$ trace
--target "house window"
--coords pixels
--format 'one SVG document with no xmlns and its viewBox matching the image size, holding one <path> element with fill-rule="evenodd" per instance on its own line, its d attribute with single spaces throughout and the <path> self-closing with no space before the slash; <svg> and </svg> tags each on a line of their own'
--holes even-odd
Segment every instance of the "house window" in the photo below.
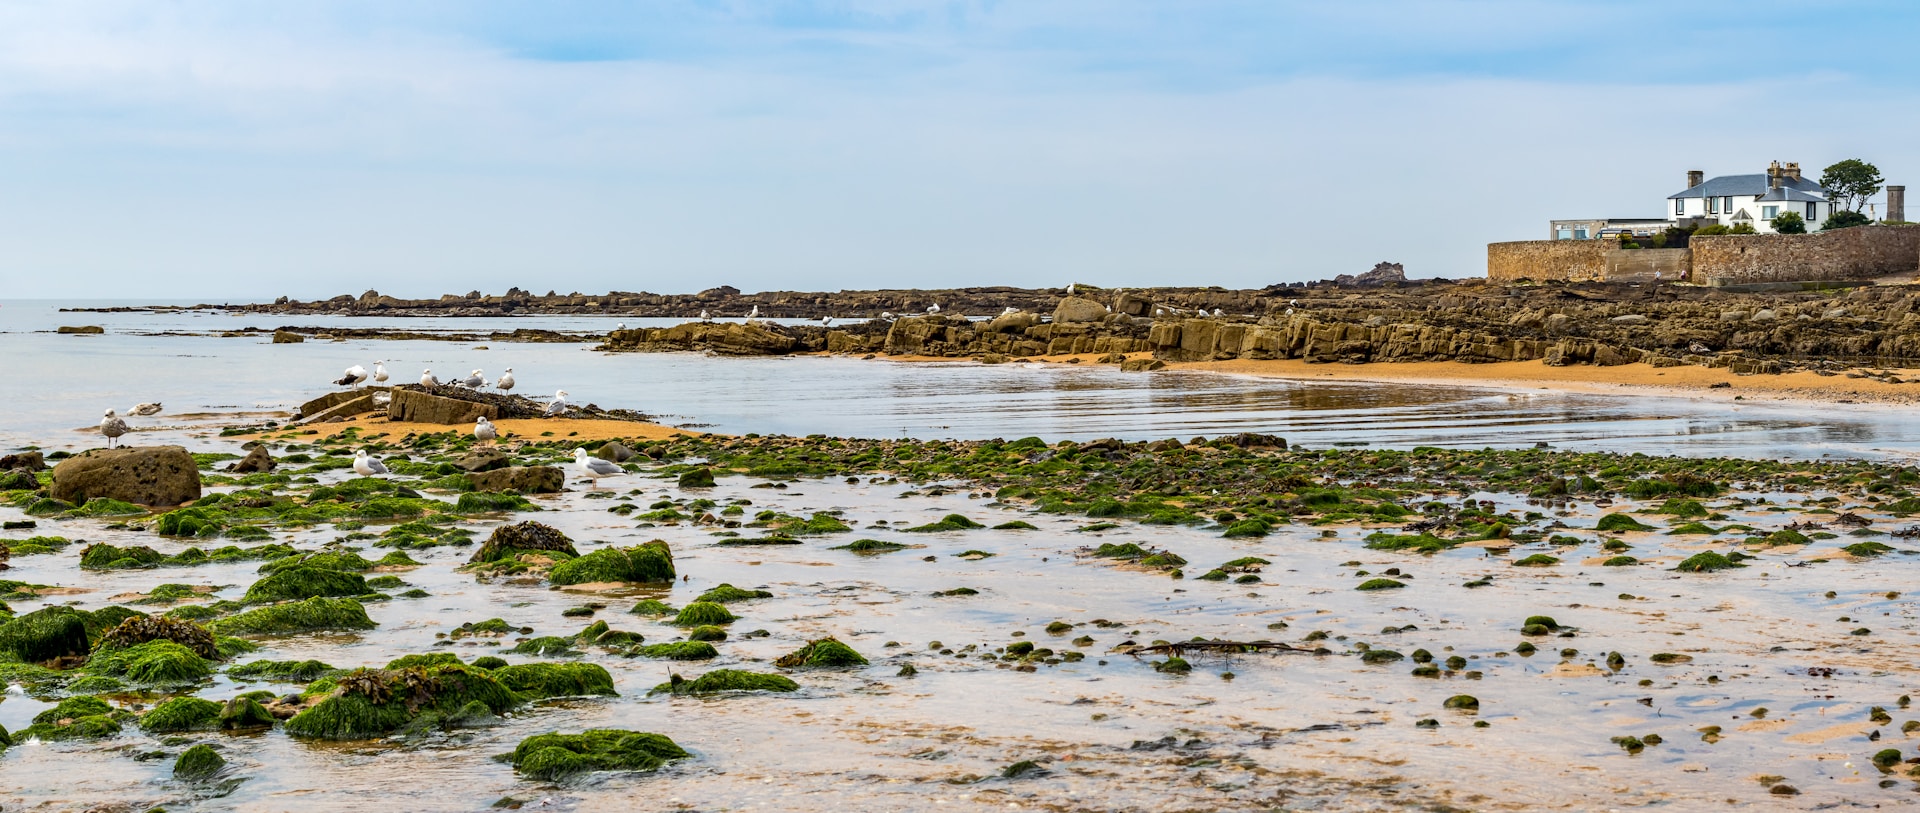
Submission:
<svg viewBox="0 0 1920 813">
<path fill-rule="evenodd" d="M 1817 203 L 1810 202 L 1806 204 L 1805 220 L 1810 223 L 1816 221 Z"/>
<path fill-rule="evenodd" d="M 1721 197 L 1722 205 L 1722 211 L 1730 214 L 1733 210 L 1733 198 L 1730 196 Z"/>
<path fill-rule="evenodd" d="M 1584 240 L 1589 239 L 1589 231 L 1585 228 L 1576 228 L 1574 231 L 1574 235 L 1575 239 Z"/>
<path fill-rule="evenodd" d="M 1706 212 L 1709 214 L 1717 214 L 1717 206 L 1718 198 L 1705 198 L 1707 206 Z"/>
<path fill-rule="evenodd" d="M 1685 198 L 1675 200 L 1675 216 L 1681 216 L 1685 214 Z"/>
<path fill-rule="evenodd" d="M 1763 215 L 1763 219 L 1770 221 L 1778 217 L 1779 206 L 1766 206 L 1762 208 Z"/>
</svg>

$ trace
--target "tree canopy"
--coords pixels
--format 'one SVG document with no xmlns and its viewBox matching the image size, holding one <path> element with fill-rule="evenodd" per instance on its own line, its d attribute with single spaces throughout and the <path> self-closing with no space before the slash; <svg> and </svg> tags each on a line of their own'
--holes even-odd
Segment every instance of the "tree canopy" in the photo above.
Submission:
<svg viewBox="0 0 1920 813">
<path fill-rule="evenodd" d="M 1855 211 L 1843 211 L 1835 211 L 1821 226 L 1822 231 L 1867 225 L 1873 221 L 1865 215 Z"/>
<path fill-rule="evenodd" d="M 1804 234 L 1808 230 L 1805 220 L 1800 214 L 1793 212 L 1785 212 L 1773 219 L 1771 225 L 1775 232 L 1783 234 Z"/>
<path fill-rule="evenodd" d="M 1825 168 L 1819 182 L 1827 191 L 1830 198 L 1837 207 L 1852 212 L 1857 212 L 1872 196 L 1880 191 L 1884 179 L 1875 165 L 1856 159 L 1847 159 Z"/>
</svg>

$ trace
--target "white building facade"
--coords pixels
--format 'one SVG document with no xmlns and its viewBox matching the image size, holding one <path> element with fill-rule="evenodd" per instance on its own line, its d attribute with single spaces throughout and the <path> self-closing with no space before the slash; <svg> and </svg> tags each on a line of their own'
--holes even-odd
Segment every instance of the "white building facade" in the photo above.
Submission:
<svg viewBox="0 0 1920 813">
<path fill-rule="evenodd" d="M 1721 176 L 1705 181 L 1703 171 L 1688 172 L 1688 188 L 1668 197 L 1666 214 L 1669 221 L 1677 222 L 1686 218 L 1706 218 L 1711 222 L 1732 227 L 1746 223 L 1762 234 L 1775 232 L 1772 221 L 1781 214 L 1790 212 L 1800 215 L 1806 222 L 1808 231 L 1815 231 L 1835 211 L 1825 189 L 1816 182 L 1802 177 L 1799 164 L 1774 162 L 1764 174 Z"/>
</svg>

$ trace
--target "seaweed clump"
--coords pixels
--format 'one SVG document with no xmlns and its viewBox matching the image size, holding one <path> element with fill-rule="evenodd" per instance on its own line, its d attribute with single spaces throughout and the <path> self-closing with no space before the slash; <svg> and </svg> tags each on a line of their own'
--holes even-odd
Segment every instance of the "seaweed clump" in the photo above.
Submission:
<svg viewBox="0 0 1920 813">
<path fill-rule="evenodd" d="M 90 649 L 85 612 L 66 606 L 54 606 L 40 609 L 11 619 L 0 625 L 0 655 L 28 663 L 41 663 L 64 657 L 86 655 Z"/>
<path fill-rule="evenodd" d="M 372 630 L 376 625 L 367 615 L 364 607 L 354 599 L 315 597 L 303 601 L 266 606 L 210 622 L 208 626 L 213 633 L 225 635 L 273 634 L 321 630 Z"/>
<path fill-rule="evenodd" d="M 671 760 L 690 758 L 690 754 L 664 735 L 616 729 L 591 729 L 578 734 L 546 733 L 525 739 L 503 759 L 513 765 L 517 772 L 532 779 L 558 781 L 591 771 L 655 771 Z"/>
<path fill-rule="evenodd" d="M 724 583 L 705 592 L 697 598 L 695 602 L 709 602 L 723 604 L 739 601 L 773 597 L 770 591 L 737 588 L 729 583 Z"/>
<path fill-rule="evenodd" d="M 518 558 L 522 554 L 533 554 L 554 558 L 574 558 L 579 556 L 570 539 L 560 531 L 539 522 L 525 521 L 518 524 L 496 528 L 486 541 L 469 560 L 470 565 Z"/>
<path fill-rule="evenodd" d="M 177 686 L 193 684 L 212 676 L 213 665 L 193 650 L 172 641 L 163 639 L 144 642 L 130 647 L 104 650 L 94 653 L 85 670 L 94 675 L 124 679 L 130 683 L 154 686 Z"/>
<path fill-rule="evenodd" d="M 789 692 L 798 690 L 798 683 L 781 675 L 758 673 L 741 670 L 721 669 L 709 672 L 692 681 L 673 674 L 669 682 L 656 685 L 648 694 L 669 693 L 675 695 L 701 695 L 728 692 L 766 691 L 777 692 Z"/>
<path fill-rule="evenodd" d="M 426 730 L 457 719 L 501 714 L 519 704 L 520 698 L 489 671 L 456 662 L 399 669 L 360 669 L 336 680 L 330 694 L 286 722 L 286 732 L 296 736 L 340 740 L 365 739 L 403 730 Z"/>
<path fill-rule="evenodd" d="M 631 648 L 627 654 L 633 656 L 674 660 L 705 660 L 717 657 L 718 653 L 711 643 L 703 641 L 677 641 Z"/>
<path fill-rule="evenodd" d="M 1745 567 L 1746 565 L 1735 562 L 1716 552 L 1706 551 L 1694 555 L 1680 563 L 1675 569 L 1681 572 L 1710 572 L 1734 568 Z"/>
<path fill-rule="evenodd" d="M 810 641 L 802 648 L 777 659 L 775 665 L 782 668 L 806 668 L 860 666 L 867 665 L 869 661 L 849 646 L 831 637 Z"/>
<path fill-rule="evenodd" d="M 363 596 L 371 591 L 364 577 L 358 573 L 304 566 L 296 566 L 277 570 L 249 587 L 243 599 L 247 604 L 259 604 L 319 597 Z"/>
<path fill-rule="evenodd" d="M 140 717 L 138 723 L 140 728 L 151 733 L 172 733 L 216 729 L 219 725 L 219 719 L 223 710 L 222 704 L 195 697 L 175 697 L 161 703 Z"/>
<path fill-rule="evenodd" d="M 902 530 L 911 533 L 925 533 L 970 530 L 984 528 L 985 526 L 959 514 L 950 514 L 936 522 L 908 528 Z"/>
<path fill-rule="evenodd" d="M 121 730 L 120 721 L 131 716 L 128 712 L 116 709 L 97 697 L 81 696 L 67 699 L 35 716 L 31 725 L 12 736 L 19 741 L 35 738 L 47 741 L 58 741 L 107 738 L 118 735 Z"/>
<path fill-rule="evenodd" d="M 173 768 L 174 778 L 186 781 L 205 781 L 218 775 L 226 766 L 226 761 L 209 745 L 202 743 L 190 747 L 177 758 Z"/>
<path fill-rule="evenodd" d="M 530 663 L 502 666 L 492 670 L 493 677 L 526 701 L 556 697 L 610 696 L 617 695 L 610 674 L 600 665 L 588 663 Z"/>
<path fill-rule="evenodd" d="M 734 622 L 737 618 L 723 604 L 701 601 L 695 601 L 682 608 L 672 622 L 675 626 L 694 627 L 710 625 L 722 625 Z"/>
<path fill-rule="evenodd" d="M 658 539 L 637 546 L 626 548 L 606 548 L 562 562 L 554 566 L 548 576 L 554 585 L 566 585 L 607 582 L 654 583 L 672 582 L 676 576 L 671 551 L 666 542 Z"/>
</svg>

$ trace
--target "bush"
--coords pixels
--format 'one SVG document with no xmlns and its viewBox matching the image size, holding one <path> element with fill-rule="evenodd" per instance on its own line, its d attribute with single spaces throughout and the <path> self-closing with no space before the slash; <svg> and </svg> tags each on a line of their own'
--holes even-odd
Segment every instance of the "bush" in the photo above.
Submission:
<svg viewBox="0 0 1920 813">
<path fill-rule="evenodd" d="M 1868 225 L 1873 222 L 1869 217 L 1859 212 L 1842 210 L 1834 213 L 1822 223 L 1821 227 L 1823 231 Z"/>
<path fill-rule="evenodd" d="M 1805 234 L 1807 229 L 1805 220 L 1799 213 L 1789 211 L 1781 214 L 1771 221 L 1774 231 L 1781 234 Z"/>
</svg>

